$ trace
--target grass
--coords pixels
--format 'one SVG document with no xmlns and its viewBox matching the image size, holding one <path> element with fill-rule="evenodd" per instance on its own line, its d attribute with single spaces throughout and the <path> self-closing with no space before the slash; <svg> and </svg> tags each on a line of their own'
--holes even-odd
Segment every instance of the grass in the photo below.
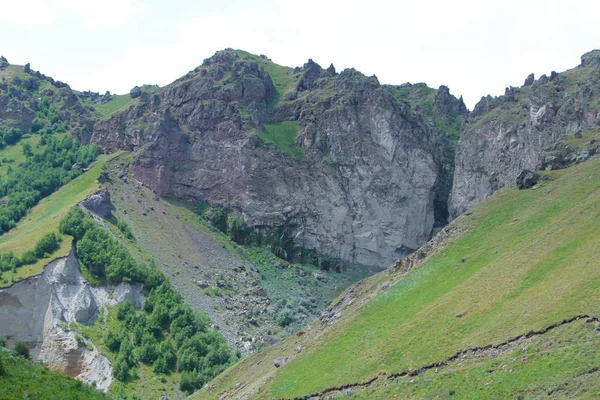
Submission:
<svg viewBox="0 0 600 400">
<path fill-rule="evenodd" d="M 581 132 L 581 137 L 579 138 L 575 137 L 575 132 L 569 132 L 565 138 L 565 144 L 569 145 L 573 149 L 576 151 L 580 151 L 589 148 L 590 139 L 594 139 L 598 143 L 600 143 L 600 127 L 594 127 L 589 129 L 588 129 Z"/>
<path fill-rule="evenodd" d="M 4 374 L 0 374 L 0 399 L 7 400 L 36 399 L 40 400 L 61 399 L 83 400 L 94 399 L 107 399 L 108 397 L 102 393 L 79 381 L 69 378 L 66 374 L 52 371 L 40 364 L 23 358 L 4 348 L 0 348 L 0 364 L 4 365 Z"/>
<path fill-rule="evenodd" d="M 401 85 L 397 86 L 391 85 L 382 85 L 384 91 L 391 95 L 394 102 L 407 102 L 413 108 L 418 108 L 424 117 L 429 120 L 424 122 L 432 122 L 436 128 L 444 132 L 446 136 L 452 140 L 457 140 L 460 136 L 460 128 L 464 118 L 454 115 L 450 116 L 444 121 L 439 117 L 435 111 L 434 103 L 437 90 L 429 87 L 424 83 L 418 83 L 413 85 Z"/>
<path fill-rule="evenodd" d="M 103 117 L 108 117 L 117 111 L 133 103 L 135 99 L 134 99 L 128 94 L 121 95 L 113 95 L 111 100 L 105 103 L 98 103 L 92 105 Z"/>
<path fill-rule="evenodd" d="M 96 103 L 92 104 L 95 110 L 99 112 L 103 117 L 107 118 L 116 112 L 134 103 L 137 99 L 133 99 L 129 93 L 125 94 L 119 95 L 112 95 L 111 100 L 105 103 Z M 142 92 L 151 93 L 159 88 L 157 85 L 142 85 L 141 88 Z"/>
<path fill-rule="evenodd" d="M 600 270 L 598 266 L 600 233 L 597 229 L 600 219 L 600 157 L 562 171 L 551 172 L 551 181 L 543 182 L 537 190 L 520 191 L 515 188 L 504 188 L 478 205 L 455 223 L 471 218 L 470 228 L 446 249 L 432 256 L 421 266 L 325 331 L 318 325 L 313 328 L 316 336 L 299 355 L 294 356 L 290 349 L 298 345 L 295 337 L 246 360 L 217 379 L 218 387 L 209 393 L 200 393 L 198 398 L 209 398 L 240 381 L 245 381 L 244 371 L 252 370 L 258 398 L 272 398 L 300 396 L 329 387 L 371 378 L 381 371 L 392 373 L 443 360 L 460 349 L 500 342 L 510 337 L 543 327 L 576 314 L 600 315 L 600 304 L 597 293 L 600 282 Z M 561 360 L 577 356 L 574 346 L 566 355 L 551 356 L 545 371 L 549 384 L 556 383 L 565 365 Z M 531 390 L 525 379 L 498 383 L 508 390 Z M 273 359 L 280 354 L 292 354 L 293 360 L 277 370 L 272 366 Z M 590 357 L 597 357 L 598 346 L 590 348 Z M 539 383 L 540 375 L 531 381 Z"/>
<path fill-rule="evenodd" d="M 293 69 L 288 67 L 278 65 L 270 60 L 247 52 L 242 50 L 236 50 L 237 54 L 243 59 L 249 61 L 253 61 L 257 63 L 259 67 L 264 69 L 268 73 L 272 80 L 276 90 L 276 94 L 271 103 L 277 103 L 280 99 L 282 95 L 294 89 L 299 77 L 295 77 L 293 73 Z"/>
<path fill-rule="evenodd" d="M 51 232 L 58 232 L 58 225 L 63 216 L 74 206 L 99 188 L 97 180 L 105 163 L 122 153 L 113 154 L 100 156 L 87 172 L 70 182 L 48 197 L 41 200 L 18 224 L 16 228 L 0 237 L 0 253 L 11 251 L 18 256 L 31 249 L 44 234 Z M 17 269 L 17 273 L 7 272 L 3 273 L 3 278 L 7 280 L 18 280 L 41 273 L 48 260 L 41 259 L 35 264 Z M 55 258 L 65 256 L 69 253 L 71 240 L 64 236 L 60 249 L 51 256 Z M 0 286 L 5 285 L 0 282 Z"/>
<path fill-rule="evenodd" d="M 3 78 L 10 82 L 16 77 L 23 79 L 27 79 L 31 77 L 31 75 L 24 73 L 24 66 L 14 65 L 9 65 L 4 69 L 0 70 L 0 80 Z"/>
<path fill-rule="evenodd" d="M 595 75 L 595 67 L 591 66 L 585 67 L 579 67 L 568 70 L 560 74 L 561 79 L 564 83 L 565 88 L 567 92 L 575 93 L 578 89 L 578 82 L 586 82 L 590 80 L 590 76 Z"/>
<path fill-rule="evenodd" d="M 278 151 L 291 157 L 297 160 L 301 160 L 305 159 L 305 155 L 302 149 L 296 145 L 296 138 L 298 134 L 298 121 L 285 121 L 278 123 L 264 124 L 263 129 L 256 131 L 256 134 L 263 140 L 268 143 L 273 144 Z"/>
<path fill-rule="evenodd" d="M 600 354 L 597 350 L 600 345 L 600 336 L 595 331 L 595 326 L 581 321 L 571 326 L 562 327 L 541 337 L 526 341 L 518 346 L 495 357 L 485 356 L 471 357 L 452 363 L 448 367 L 439 368 L 438 372 L 430 371 L 416 377 L 405 377 L 393 380 L 385 387 L 379 386 L 356 392 L 355 398 L 372 400 L 398 398 L 476 399 L 480 398 L 493 399 L 558 398 L 597 398 L 600 394 L 600 372 L 590 372 L 600 364 Z"/>
<path fill-rule="evenodd" d="M 23 152 L 22 144 L 29 143 L 32 147 L 33 153 L 41 152 L 42 146 L 37 148 L 37 145 L 40 140 L 40 135 L 24 135 L 20 141 L 14 145 L 6 146 L 4 149 L 0 150 L 0 177 L 5 175 L 9 166 L 15 167 L 20 163 L 25 161 L 26 158 Z M 2 161 L 6 158 L 6 162 Z"/>
</svg>

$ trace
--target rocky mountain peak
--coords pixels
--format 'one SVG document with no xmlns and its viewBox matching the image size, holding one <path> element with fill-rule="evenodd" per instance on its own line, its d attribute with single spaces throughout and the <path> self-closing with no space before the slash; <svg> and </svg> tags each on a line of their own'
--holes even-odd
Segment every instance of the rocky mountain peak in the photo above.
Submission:
<svg viewBox="0 0 600 400">
<path fill-rule="evenodd" d="M 581 58 L 581 66 L 584 67 L 591 66 L 595 66 L 600 69 L 600 49 L 596 49 L 582 55 Z"/>
<path fill-rule="evenodd" d="M 307 63 L 305 63 L 303 67 L 304 73 L 302 77 L 298 82 L 296 86 L 296 91 L 301 92 L 307 90 L 314 89 L 316 80 L 324 73 L 324 71 L 319 64 L 315 63 L 312 59 L 309 59 Z"/>
<path fill-rule="evenodd" d="M 436 113 L 440 116 L 447 115 L 457 115 L 464 116 L 468 114 L 469 112 L 463 100 L 462 96 L 458 99 L 454 96 L 450 94 L 450 89 L 446 86 L 443 85 L 439 87 L 434 99 L 434 104 L 436 109 Z"/>
<path fill-rule="evenodd" d="M 239 57 L 238 53 L 234 49 L 229 48 L 222 50 L 218 51 L 212 56 L 204 60 L 202 66 L 208 66 L 212 65 L 217 64 L 231 65 L 234 61 L 238 59 Z"/>
</svg>

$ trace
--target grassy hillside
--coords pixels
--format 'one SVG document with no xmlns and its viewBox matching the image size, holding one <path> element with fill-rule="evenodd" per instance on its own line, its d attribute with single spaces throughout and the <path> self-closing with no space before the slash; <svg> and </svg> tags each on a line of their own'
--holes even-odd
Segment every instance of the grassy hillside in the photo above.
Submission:
<svg viewBox="0 0 600 400">
<path fill-rule="evenodd" d="M 26 158 L 23 152 L 23 144 L 28 144 L 32 146 L 32 152 L 35 153 L 41 152 L 40 148 L 44 146 L 37 147 L 37 145 L 40 140 L 40 135 L 28 135 L 22 138 L 17 144 L 6 146 L 4 149 L 0 150 L 0 176 L 5 175 L 9 167 L 17 165 L 25 160 Z"/>
<path fill-rule="evenodd" d="M 98 184 L 97 180 L 105 163 L 119 155 L 119 152 L 111 155 L 100 156 L 88 171 L 67 184 L 54 193 L 39 202 L 26 217 L 19 222 L 16 228 L 0 237 L 0 253 L 11 251 L 19 256 L 24 252 L 31 249 L 42 236 L 50 232 L 57 232 L 59 222 L 69 209 L 98 189 Z M 41 273 L 44 266 L 49 260 L 41 259 L 37 263 L 18 268 L 15 274 L 9 271 L 3 273 L 3 278 L 7 283 L 0 282 L 0 287 L 5 286 L 14 280 L 18 280 Z M 71 247 L 71 241 L 69 237 L 65 237 L 59 250 L 53 254 L 53 258 L 67 255 Z"/>
<path fill-rule="evenodd" d="M 305 159 L 305 155 L 302 149 L 296 144 L 296 140 L 298 133 L 298 121 L 283 121 L 285 122 L 265 124 L 261 130 L 256 131 L 257 135 L 266 142 L 274 145 L 278 151 L 291 157 L 299 161 Z"/>
<path fill-rule="evenodd" d="M 116 112 L 132 104 L 135 104 L 138 100 L 132 98 L 130 94 L 126 93 L 121 95 L 112 95 L 111 100 L 104 103 L 93 103 L 91 106 L 105 118 L 109 117 Z M 160 88 L 156 85 L 144 85 L 140 87 L 141 91 L 147 93 L 151 93 Z"/>
<path fill-rule="evenodd" d="M 196 398 L 218 398 L 227 390 L 227 398 L 235 398 L 245 393 L 253 393 L 256 398 L 288 398 L 317 392 L 330 387 L 368 380 L 380 373 L 392 374 L 445 360 L 459 350 L 503 342 L 509 338 L 542 328 L 578 314 L 600 315 L 600 303 L 597 293 L 600 282 L 599 256 L 600 190 L 600 158 L 565 170 L 551 173 L 535 190 L 520 191 L 515 188 L 502 189 L 453 223 L 467 227 L 465 233 L 444 250 L 431 256 L 420 266 L 386 290 L 379 291 L 380 283 L 390 278 L 387 271 L 364 282 L 358 290 L 367 290 L 363 297 L 357 297 L 354 313 L 342 313 L 342 319 L 331 327 L 317 322 L 308 327 L 305 335 L 288 338 L 280 344 L 249 358 L 217 378 L 214 390 L 199 393 Z M 484 396 L 502 398 L 529 395 L 542 377 L 548 387 L 560 386 L 585 372 L 585 365 L 600 365 L 597 338 L 591 342 L 584 327 L 575 334 L 566 329 L 552 331 L 557 337 L 556 350 L 542 351 L 520 366 L 523 371 L 495 381 L 497 391 Z M 444 398 L 473 388 L 462 374 L 450 376 L 444 386 L 445 396 L 439 395 L 440 381 L 430 375 L 421 378 L 418 392 L 405 392 L 404 397 L 420 396 Z M 488 382 L 483 378 L 489 369 L 485 363 L 460 366 L 473 382 Z M 365 398 L 390 398 L 384 385 L 373 388 Z M 272 365 L 277 356 L 291 359 L 278 370 Z M 586 363 L 565 362 L 579 359 L 581 349 L 585 349 Z M 515 357 L 491 354 L 500 364 L 505 356 L 510 361 Z M 484 394 L 469 392 L 468 398 L 482 398 Z M 575 341 L 572 345 L 563 342 L 569 338 Z"/>
<path fill-rule="evenodd" d="M 282 95 L 294 89 L 299 77 L 294 75 L 293 68 L 278 65 L 266 57 L 262 57 L 242 50 L 236 50 L 237 54 L 244 60 L 256 62 L 260 68 L 263 68 L 269 75 L 273 81 L 276 92 L 273 102 L 275 103 L 279 101 Z"/>
<path fill-rule="evenodd" d="M 17 400 L 26 399 L 47 400 L 62 399 L 79 400 L 108 399 L 103 393 L 67 376 L 63 373 L 54 372 L 39 364 L 28 360 L 4 348 L 0 348 L 0 400 Z"/>
</svg>

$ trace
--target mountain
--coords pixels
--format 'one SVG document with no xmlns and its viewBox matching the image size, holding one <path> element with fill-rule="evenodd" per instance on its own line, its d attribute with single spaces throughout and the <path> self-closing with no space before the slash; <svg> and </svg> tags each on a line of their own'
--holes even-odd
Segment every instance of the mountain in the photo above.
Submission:
<svg viewBox="0 0 600 400">
<path fill-rule="evenodd" d="M 107 151 L 121 149 L 136 152 L 130 168 L 136 179 L 160 195 L 192 200 L 204 200 L 210 204 L 234 210 L 251 228 L 265 233 L 280 232 L 290 244 L 282 246 L 288 260 L 301 250 L 310 250 L 349 262 L 384 267 L 394 260 L 411 252 L 430 237 L 433 228 L 446 222 L 448 190 L 447 180 L 452 161 L 446 158 L 446 135 L 439 127 L 446 118 L 456 120 L 467 114 L 464 104 L 443 90 L 436 98 L 436 91 L 423 86 L 385 87 L 374 77 L 367 77 L 352 69 L 337 73 L 333 67 L 325 69 L 311 61 L 296 69 L 278 66 L 266 58 L 235 50 L 224 50 L 205 60 L 202 65 L 166 87 L 141 95 L 139 102 L 96 124 L 87 141 L 98 144 Z M 411 91 L 432 113 L 435 118 L 425 118 L 419 107 L 410 108 Z"/>
<path fill-rule="evenodd" d="M 549 77 L 543 74 L 537 81 L 531 74 L 521 88 L 507 87 L 505 95 L 495 98 L 489 96 L 482 98 L 470 114 L 461 130 L 461 138 L 457 145 L 453 187 L 449 209 L 452 217 L 457 216 L 500 188 L 513 185 L 522 169 L 549 170 L 566 167 L 585 160 L 597 152 L 600 129 L 600 50 L 594 50 L 583 55 L 579 67 L 560 73 L 552 72 Z"/>
<path fill-rule="evenodd" d="M 598 390 L 596 269 L 597 147 L 600 118 L 600 50 L 585 53 L 578 68 L 538 78 L 529 75 L 522 88 L 507 88 L 505 96 L 483 98 L 471 112 L 444 85 L 435 90 L 424 84 L 383 85 L 353 69 L 322 68 L 311 60 L 294 69 L 277 65 L 266 57 L 228 48 L 205 60 L 202 65 L 165 87 L 141 85 L 122 95 L 79 92 L 31 68 L 0 62 L 0 284 L 0 336 L 27 343 L 33 356 L 50 367 L 91 383 L 118 398 L 181 398 L 201 388 L 198 398 L 325 398 L 353 392 L 359 398 L 461 397 L 593 397 Z M 530 190 L 515 189 L 519 175 L 530 178 Z"/>
<path fill-rule="evenodd" d="M 389 269 L 351 286 L 318 319 L 280 343 L 251 356 L 226 371 L 193 398 L 198 399 L 267 399 L 342 398 L 349 389 L 354 397 L 363 399 L 418 398 L 596 398 L 599 390 L 600 305 L 597 294 L 600 277 L 597 260 L 599 255 L 597 226 L 600 220 L 600 159 L 596 157 L 587 162 L 561 171 L 550 171 L 535 190 L 501 189 L 456 219 L 413 255 L 392 265 Z"/>
</svg>

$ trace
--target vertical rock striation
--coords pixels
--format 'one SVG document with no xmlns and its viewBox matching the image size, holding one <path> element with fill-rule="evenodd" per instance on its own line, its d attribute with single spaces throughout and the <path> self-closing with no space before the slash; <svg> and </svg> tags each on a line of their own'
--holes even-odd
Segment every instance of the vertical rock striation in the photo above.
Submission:
<svg viewBox="0 0 600 400">
<path fill-rule="evenodd" d="M 383 266 L 407 254 L 429 238 L 435 221 L 435 200 L 444 186 L 440 176 L 444 147 L 444 136 L 428 125 L 404 102 L 398 102 L 384 90 L 375 77 L 367 77 L 350 68 L 337 74 L 334 68 L 325 70 L 311 60 L 293 71 L 247 53 L 225 50 L 218 53 L 190 73 L 110 119 L 97 124 L 90 139 L 107 150 L 122 149 L 135 150 L 137 155 L 131 167 L 136 178 L 160 195 L 207 201 L 212 205 L 234 208 L 254 229 L 271 230 L 284 228 L 293 239 L 295 245 L 355 263 Z M 464 104 L 445 91 L 439 98 L 439 112 L 444 113 L 444 108 L 463 110 Z"/>
</svg>

